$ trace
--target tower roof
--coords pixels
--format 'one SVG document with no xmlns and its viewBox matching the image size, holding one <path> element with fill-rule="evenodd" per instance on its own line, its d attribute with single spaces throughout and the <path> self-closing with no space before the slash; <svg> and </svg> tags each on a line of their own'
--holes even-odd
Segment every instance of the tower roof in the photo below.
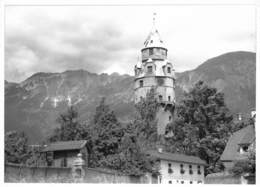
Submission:
<svg viewBox="0 0 260 187">
<path fill-rule="evenodd" d="M 160 35 L 156 27 L 155 22 L 155 16 L 156 14 L 154 13 L 153 21 L 153 25 L 152 29 L 144 43 L 144 48 L 157 47 L 167 48 L 164 45 L 163 40 L 162 40 Z"/>
</svg>

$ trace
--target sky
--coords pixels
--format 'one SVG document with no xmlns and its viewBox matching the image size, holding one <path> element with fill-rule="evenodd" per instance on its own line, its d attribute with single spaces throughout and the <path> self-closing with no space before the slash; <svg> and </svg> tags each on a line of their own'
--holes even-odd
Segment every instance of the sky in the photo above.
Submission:
<svg viewBox="0 0 260 187">
<path fill-rule="evenodd" d="M 168 50 L 168 58 L 172 62 L 176 72 L 180 72 L 193 69 L 200 65 L 208 59 L 232 51 L 256 51 L 255 14 L 255 8 L 251 6 L 196 6 L 177 6 L 7 6 L 5 9 L 5 79 L 14 82 L 20 82 L 37 72 L 62 72 L 68 70 L 74 70 L 83 69 L 95 73 L 106 73 L 110 74 L 114 72 L 121 74 L 134 74 L 134 66 L 140 58 L 143 44 L 152 27 L 153 12 L 156 12 L 156 26 Z"/>
</svg>

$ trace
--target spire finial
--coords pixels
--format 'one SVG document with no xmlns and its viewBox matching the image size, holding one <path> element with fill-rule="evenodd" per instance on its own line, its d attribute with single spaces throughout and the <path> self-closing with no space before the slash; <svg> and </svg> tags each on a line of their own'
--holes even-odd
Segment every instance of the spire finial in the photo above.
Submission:
<svg viewBox="0 0 260 187">
<path fill-rule="evenodd" d="M 156 14 L 154 11 L 153 16 L 153 25 L 155 28 L 155 24 Z"/>
</svg>

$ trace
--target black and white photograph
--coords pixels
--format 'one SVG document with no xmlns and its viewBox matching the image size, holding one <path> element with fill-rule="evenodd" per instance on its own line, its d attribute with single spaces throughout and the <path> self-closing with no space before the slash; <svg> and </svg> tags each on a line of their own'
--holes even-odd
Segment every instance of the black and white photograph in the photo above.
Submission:
<svg viewBox="0 0 260 187">
<path fill-rule="evenodd" d="M 71 1 L 63 4 L 56 3 L 45 4 L 11 3 L 7 1 L 3 4 L 3 60 L 1 59 L 3 71 L 3 142 L 3 183 L 47 183 L 136 184 L 173 184 L 178 185 L 203 184 L 256 184 L 256 91 L 257 27 L 260 15 L 256 4 L 222 4 L 162 3 L 119 3 L 75 4 Z"/>
</svg>

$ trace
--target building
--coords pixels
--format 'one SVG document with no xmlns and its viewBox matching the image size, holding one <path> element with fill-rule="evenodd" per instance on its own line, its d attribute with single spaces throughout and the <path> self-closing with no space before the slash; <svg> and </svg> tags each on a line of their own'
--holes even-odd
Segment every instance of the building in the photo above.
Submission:
<svg viewBox="0 0 260 187">
<path fill-rule="evenodd" d="M 224 165 L 225 166 L 225 170 L 228 171 L 234 166 L 235 162 L 240 160 L 247 159 L 248 159 L 249 149 L 254 149 L 255 143 L 255 129 L 253 125 L 249 125 L 235 132 L 229 139 L 226 146 L 224 151 L 220 159 Z"/>
<path fill-rule="evenodd" d="M 159 135 L 165 135 L 165 129 L 167 124 L 172 121 L 173 117 L 173 111 L 175 103 L 175 80 L 174 71 L 172 63 L 168 60 L 167 55 L 168 51 L 163 42 L 155 25 L 155 19 L 154 17 L 153 27 L 146 40 L 145 40 L 143 48 L 141 50 L 142 57 L 140 62 L 138 62 L 134 69 L 135 73 L 134 87 L 135 95 L 135 103 L 139 102 L 143 98 L 145 98 L 147 93 L 153 88 L 156 90 L 156 96 L 161 106 L 157 114 L 158 124 L 157 130 Z"/>
<path fill-rule="evenodd" d="M 204 183 L 204 168 L 206 164 L 205 161 L 204 161 L 197 157 L 193 156 L 189 156 L 181 154 L 162 152 L 159 148 L 158 152 L 157 150 L 147 151 L 147 154 L 156 159 L 157 163 L 157 165 L 160 175 L 158 175 L 157 179 L 157 183 L 162 184 L 197 184 Z"/>
<path fill-rule="evenodd" d="M 254 125 L 249 125 L 235 132 L 229 139 L 225 148 L 225 149 L 220 158 L 225 168 L 223 172 L 215 173 L 210 174 L 206 176 L 205 183 L 210 184 L 255 184 L 255 174 L 251 173 L 244 173 L 241 175 L 237 175 L 235 176 L 231 171 L 237 161 L 246 160 L 248 159 L 250 149 L 255 150 L 255 130 Z"/>
<path fill-rule="evenodd" d="M 87 147 L 87 141 L 85 140 L 82 140 L 78 141 L 61 141 L 52 143 L 48 145 L 42 150 L 42 154 L 44 154 L 47 166 L 60 167 L 72 167 L 73 165 L 74 160 L 77 159 L 78 154 L 81 153 L 83 159 L 84 159 L 87 165 L 88 161 L 89 155 L 89 150 Z"/>
</svg>

